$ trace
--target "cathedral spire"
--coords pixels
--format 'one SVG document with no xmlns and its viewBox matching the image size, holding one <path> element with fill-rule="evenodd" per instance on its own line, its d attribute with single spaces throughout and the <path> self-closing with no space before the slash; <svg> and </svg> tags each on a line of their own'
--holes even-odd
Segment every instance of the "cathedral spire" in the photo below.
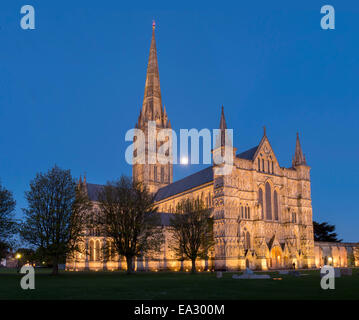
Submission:
<svg viewBox="0 0 359 320">
<path fill-rule="evenodd" d="M 224 113 L 224 108 L 222 104 L 221 111 L 221 115 L 219 127 L 220 133 L 216 140 L 216 144 L 214 144 L 218 147 L 221 146 L 230 145 L 230 141 L 226 141 L 226 132 L 227 126 Z M 229 138 L 228 136 L 227 138 Z"/>
<path fill-rule="evenodd" d="M 152 37 L 148 62 L 146 79 L 144 96 L 142 110 L 141 114 L 143 121 L 155 120 L 157 115 L 157 117 L 162 117 L 163 113 L 161 95 L 159 74 L 156 45 L 155 36 L 155 23 L 153 20 L 152 29 Z"/>
<path fill-rule="evenodd" d="M 221 112 L 220 127 L 219 125 L 220 130 L 228 129 L 227 128 L 227 127 L 224 114 L 224 108 L 222 104 Z"/>
<path fill-rule="evenodd" d="M 144 159 L 144 163 L 134 162 L 132 168 L 133 176 L 133 180 L 143 183 L 151 193 L 155 193 L 159 189 L 173 182 L 173 165 L 171 144 L 172 142 L 172 137 L 171 133 L 167 136 L 165 141 L 170 142 L 166 145 L 168 148 L 164 154 L 158 153 L 159 147 L 165 145 L 162 142 L 157 144 L 156 138 L 160 130 L 172 127 L 166 109 L 163 108 L 161 96 L 159 72 L 155 36 L 155 23 L 153 20 L 152 27 L 152 37 L 148 61 L 146 78 L 142 109 L 138 118 L 137 128 L 143 132 L 145 138 L 146 146 L 134 151 L 134 157 Z M 148 127 L 149 121 L 155 121 L 155 132 L 149 132 Z M 150 148 L 149 144 L 153 137 L 155 140 L 154 148 Z M 150 159 L 156 159 L 154 164 Z M 158 157 L 160 155 L 160 161 Z"/>
<path fill-rule="evenodd" d="M 299 138 L 299 134 L 297 131 L 297 134 L 296 143 L 295 154 L 293 158 L 292 165 L 293 167 L 301 165 L 307 165 L 305 157 L 302 151 L 302 150 Z"/>
</svg>

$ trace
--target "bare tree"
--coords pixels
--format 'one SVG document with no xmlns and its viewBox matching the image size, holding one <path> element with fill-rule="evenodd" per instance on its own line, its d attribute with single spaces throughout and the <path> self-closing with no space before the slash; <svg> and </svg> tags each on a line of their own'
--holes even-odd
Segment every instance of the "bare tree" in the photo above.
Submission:
<svg viewBox="0 0 359 320">
<path fill-rule="evenodd" d="M 170 225 L 171 235 L 170 246 L 180 260 L 184 256 L 192 261 L 192 273 L 196 273 L 196 268 L 195 264 L 197 258 L 206 258 L 210 249 L 214 244 L 213 231 L 213 220 L 210 216 L 210 210 L 206 208 L 201 200 L 196 200 L 186 199 L 179 203 L 176 209 L 176 214 L 171 218 Z"/>
<path fill-rule="evenodd" d="M 119 256 L 125 256 L 127 264 L 127 274 L 133 273 L 133 258 L 147 254 L 149 255 L 160 250 L 163 240 L 163 235 L 161 230 L 159 217 L 154 206 L 154 196 L 148 192 L 147 188 L 140 183 L 132 181 L 130 178 L 123 176 L 117 181 L 108 183 L 100 192 L 98 196 L 100 204 L 101 213 L 99 214 L 97 223 L 102 227 L 101 230 L 104 236 L 111 239 L 115 250 Z"/>
<path fill-rule="evenodd" d="M 91 203 L 89 200 L 82 184 L 77 184 L 71 175 L 70 170 L 63 170 L 56 166 L 44 174 L 42 173 L 37 174 L 34 180 L 30 181 L 30 190 L 25 193 L 28 204 L 27 208 L 23 209 L 25 218 L 21 226 L 20 234 L 23 240 L 37 248 L 37 252 L 52 263 L 53 267 L 52 274 L 56 275 L 58 272 L 58 264 L 65 261 L 67 255 L 75 251 L 80 250 L 79 245 L 81 243 L 87 223 L 87 216 L 88 212 L 91 208 Z"/>
<path fill-rule="evenodd" d="M 0 239 L 1 247 L 3 248 L 2 253 L 0 257 L 6 252 L 5 247 L 11 246 L 11 241 L 13 236 L 17 231 L 17 224 L 14 218 L 14 211 L 16 203 L 11 192 L 4 187 L 0 184 Z"/>
</svg>

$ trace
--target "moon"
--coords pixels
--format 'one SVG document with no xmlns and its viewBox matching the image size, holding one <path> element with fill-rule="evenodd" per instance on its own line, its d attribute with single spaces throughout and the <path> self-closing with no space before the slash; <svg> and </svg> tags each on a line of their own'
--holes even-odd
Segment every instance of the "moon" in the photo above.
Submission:
<svg viewBox="0 0 359 320">
<path fill-rule="evenodd" d="M 180 162 L 182 163 L 180 164 L 187 165 L 188 163 L 188 157 L 182 157 Z"/>
</svg>

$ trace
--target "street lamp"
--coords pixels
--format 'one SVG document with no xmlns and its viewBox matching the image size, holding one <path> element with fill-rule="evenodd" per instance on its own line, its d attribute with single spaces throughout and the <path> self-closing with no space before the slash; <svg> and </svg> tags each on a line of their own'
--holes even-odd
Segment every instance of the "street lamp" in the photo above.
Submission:
<svg viewBox="0 0 359 320">
<path fill-rule="evenodd" d="M 17 271 L 19 274 L 20 265 L 19 260 L 20 262 L 21 256 L 20 252 L 19 254 L 18 252 L 15 257 L 17 260 Z"/>
</svg>

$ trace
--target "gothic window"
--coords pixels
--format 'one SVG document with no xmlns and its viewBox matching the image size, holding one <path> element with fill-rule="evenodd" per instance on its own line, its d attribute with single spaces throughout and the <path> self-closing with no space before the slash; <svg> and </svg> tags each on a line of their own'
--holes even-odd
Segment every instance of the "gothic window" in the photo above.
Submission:
<svg viewBox="0 0 359 320">
<path fill-rule="evenodd" d="M 161 167 L 161 182 L 164 182 L 164 169 L 165 168 Z"/>
<path fill-rule="evenodd" d="M 258 201 L 261 206 L 261 219 L 265 218 L 264 217 L 264 209 L 263 196 L 263 192 L 261 188 L 260 187 L 258 194 Z"/>
<path fill-rule="evenodd" d="M 273 160 L 271 164 L 272 166 L 272 174 L 274 174 L 274 164 Z"/>
<path fill-rule="evenodd" d="M 271 188 L 269 183 L 267 182 L 265 185 L 265 189 L 266 207 L 266 219 L 268 220 L 272 220 L 272 211 L 271 194 Z"/>
<path fill-rule="evenodd" d="M 250 219 L 250 207 L 248 207 L 248 219 Z"/>
<path fill-rule="evenodd" d="M 100 242 L 98 241 L 96 241 L 95 252 L 95 261 L 99 261 L 100 259 Z"/>
<path fill-rule="evenodd" d="M 292 212 L 292 221 L 293 223 L 297 223 L 296 214 L 295 212 Z"/>
<path fill-rule="evenodd" d="M 278 194 L 277 190 L 274 190 L 273 203 L 274 201 L 274 220 L 278 220 L 278 216 L 279 216 L 278 212 L 279 212 Z"/>
<path fill-rule="evenodd" d="M 112 261 L 112 250 L 111 243 L 108 239 L 107 242 L 107 259 L 108 261 Z"/>
<path fill-rule="evenodd" d="M 157 181 L 157 168 L 158 167 L 154 166 L 154 181 Z"/>
<path fill-rule="evenodd" d="M 264 173 L 264 159 L 262 159 L 262 170 Z"/>
<path fill-rule="evenodd" d="M 273 198 L 274 204 L 274 219 L 277 220 L 279 219 L 279 211 L 278 194 L 276 190 L 274 192 L 274 200 Z"/>
<path fill-rule="evenodd" d="M 258 157 L 258 171 L 260 171 L 260 159 Z"/>
<path fill-rule="evenodd" d="M 93 240 L 90 240 L 89 245 L 90 261 L 94 261 L 94 244 Z"/>
<path fill-rule="evenodd" d="M 267 160 L 267 172 L 270 173 L 270 162 L 271 161 Z"/>
</svg>

